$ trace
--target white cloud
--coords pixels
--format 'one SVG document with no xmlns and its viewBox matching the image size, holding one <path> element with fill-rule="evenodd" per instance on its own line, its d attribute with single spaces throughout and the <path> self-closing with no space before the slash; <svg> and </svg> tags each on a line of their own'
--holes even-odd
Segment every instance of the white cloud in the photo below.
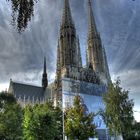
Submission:
<svg viewBox="0 0 140 140">
<path fill-rule="evenodd" d="M 9 83 L 1 83 L 0 86 L 0 92 L 3 91 L 7 91 L 9 87 Z"/>
</svg>

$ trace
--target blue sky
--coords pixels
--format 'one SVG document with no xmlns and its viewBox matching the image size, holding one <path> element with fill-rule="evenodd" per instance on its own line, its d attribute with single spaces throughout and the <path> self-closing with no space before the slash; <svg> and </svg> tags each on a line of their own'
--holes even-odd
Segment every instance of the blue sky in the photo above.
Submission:
<svg viewBox="0 0 140 140">
<path fill-rule="evenodd" d="M 22 34 L 20 36 L 10 24 L 11 18 L 10 2 L 9 5 L 5 0 L 1 0 L 0 3 L 0 70 L 0 91 L 8 87 L 10 77 L 14 80 L 41 85 L 41 78 L 43 63 L 43 56 L 45 55 L 47 58 L 47 64 L 49 79 L 51 81 L 55 78 L 56 58 L 56 50 L 59 31 L 59 27 L 61 20 L 62 11 L 63 7 L 63 0 L 40 0 L 35 6 L 35 15 L 32 19 L 27 30 Z M 94 7 L 94 13 L 98 30 L 101 36 L 103 45 L 105 46 L 107 55 L 110 72 L 112 79 L 114 79 L 119 76 L 120 76 L 122 82 L 122 86 L 126 89 L 130 89 L 130 98 L 133 98 L 135 102 L 135 110 L 140 111 L 140 30 L 140 0 L 131 1 L 133 0 L 94 0 L 93 9 Z M 87 44 L 87 0 L 70 0 L 71 7 L 72 11 L 72 15 L 74 19 L 77 32 L 79 36 L 82 53 L 83 64 L 85 64 L 85 48 Z M 136 118 L 140 120 L 140 113 L 135 113 Z"/>
</svg>

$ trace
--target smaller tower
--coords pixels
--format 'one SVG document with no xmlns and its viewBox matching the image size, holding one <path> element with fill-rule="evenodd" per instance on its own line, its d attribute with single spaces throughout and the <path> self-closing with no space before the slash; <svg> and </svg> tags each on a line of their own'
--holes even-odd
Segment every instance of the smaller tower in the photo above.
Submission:
<svg viewBox="0 0 140 140">
<path fill-rule="evenodd" d="M 47 74 L 46 69 L 46 57 L 44 57 L 44 70 L 42 76 L 42 86 L 44 90 L 47 88 L 48 84 Z"/>
</svg>

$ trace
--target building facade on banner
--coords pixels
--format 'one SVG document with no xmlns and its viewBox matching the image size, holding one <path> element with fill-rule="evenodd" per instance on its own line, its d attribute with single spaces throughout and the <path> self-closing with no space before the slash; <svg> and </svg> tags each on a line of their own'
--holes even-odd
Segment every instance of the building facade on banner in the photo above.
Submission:
<svg viewBox="0 0 140 140">
<path fill-rule="evenodd" d="M 60 27 L 60 33 L 58 38 L 57 53 L 57 58 L 56 75 L 55 79 L 53 83 L 49 85 L 48 84 L 46 69 L 46 61 L 44 58 L 44 71 L 42 77 L 42 86 L 38 87 L 21 83 L 18 83 L 11 80 L 9 88 L 9 92 L 14 94 L 17 99 L 23 104 L 34 103 L 42 103 L 46 100 L 51 98 L 54 102 L 55 106 L 59 105 L 63 108 L 65 108 L 73 103 L 73 99 L 75 95 L 80 95 L 83 99 L 84 102 L 87 107 L 88 111 L 91 112 L 97 113 L 100 109 L 104 109 L 105 107 L 101 96 L 107 92 L 107 85 L 111 82 L 107 60 L 105 49 L 102 43 L 100 35 L 96 27 L 95 20 L 92 7 L 92 4 L 90 0 L 87 1 L 88 7 L 88 28 L 86 52 L 86 66 L 82 67 L 82 58 L 81 54 L 79 38 L 76 31 L 75 24 L 73 20 L 70 5 L 69 0 L 64 0 L 64 5 L 62 19 Z M 94 123 L 97 125 L 98 138 L 101 140 L 108 140 L 108 132 L 104 122 L 99 115 L 95 117 Z"/>
</svg>

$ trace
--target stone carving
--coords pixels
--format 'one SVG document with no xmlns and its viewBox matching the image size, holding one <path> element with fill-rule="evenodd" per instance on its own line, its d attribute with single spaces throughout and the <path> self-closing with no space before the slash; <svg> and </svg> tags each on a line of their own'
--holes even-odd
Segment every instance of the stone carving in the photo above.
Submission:
<svg viewBox="0 0 140 140">
<path fill-rule="evenodd" d="M 93 72 L 95 71 L 91 69 L 81 68 L 70 66 L 63 68 L 62 71 L 61 77 L 66 78 L 71 78 L 77 80 L 83 81 L 96 84 L 100 84 L 100 82 L 99 78 L 95 72 Z"/>
</svg>

